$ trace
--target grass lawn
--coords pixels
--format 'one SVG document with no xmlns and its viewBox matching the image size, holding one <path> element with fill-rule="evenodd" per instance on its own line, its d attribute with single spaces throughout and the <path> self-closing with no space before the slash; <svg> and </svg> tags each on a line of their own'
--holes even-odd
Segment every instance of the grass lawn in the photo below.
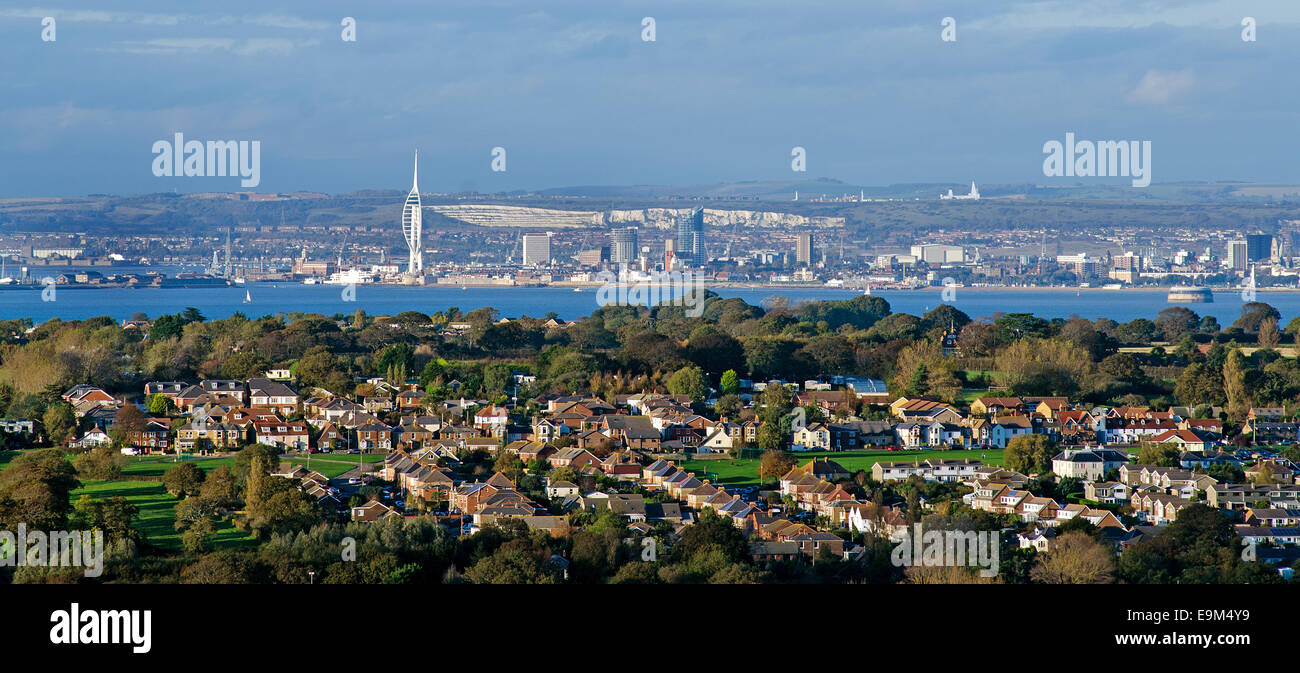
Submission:
<svg viewBox="0 0 1300 673">
<path fill-rule="evenodd" d="M 869 472 L 874 464 L 881 461 L 908 461 L 932 459 L 968 459 L 981 460 L 986 464 L 1000 465 L 1003 459 L 1004 449 L 974 450 L 924 450 L 892 451 L 805 452 L 791 452 L 800 465 L 814 458 L 826 458 L 832 460 L 852 472 L 862 469 Z M 706 475 L 715 482 L 727 485 L 744 485 L 757 484 L 760 459 L 691 460 L 682 463 L 678 466 L 702 478 Z"/>
<path fill-rule="evenodd" d="M 384 460 L 386 454 L 378 454 L 316 454 L 311 457 L 312 469 L 316 470 L 330 478 L 334 478 L 358 465 L 358 455 L 367 466 Z M 174 455 L 151 455 L 134 457 L 123 471 L 124 474 L 142 477 L 156 477 L 161 479 L 166 470 L 177 462 Z M 234 467 L 234 457 L 209 458 L 197 457 L 187 454 L 181 459 L 186 462 L 193 462 L 204 471 L 209 472 L 223 465 Z M 307 457 L 292 456 L 283 459 L 294 463 L 306 465 Z"/>
<path fill-rule="evenodd" d="M 83 481 L 83 486 L 71 492 L 71 499 L 74 503 L 85 493 L 96 499 L 100 499 L 121 496 L 139 509 L 135 527 L 143 533 L 151 544 L 168 550 L 179 550 L 181 546 L 180 533 L 174 529 L 175 507 L 178 501 L 165 490 L 161 482 L 143 481 Z M 254 544 L 254 540 L 227 522 L 219 522 L 213 545 L 220 547 Z"/>
<path fill-rule="evenodd" d="M 147 456 L 133 457 L 124 469 L 122 474 L 140 477 L 156 477 L 161 478 L 168 468 L 178 463 L 174 455 L 167 456 Z M 205 472 L 209 472 L 222 465 L 233 467 L 234 457 L 216 458 L 198 458 L 185 454 L 180 462 L 193 462 Z"/>
</svg>

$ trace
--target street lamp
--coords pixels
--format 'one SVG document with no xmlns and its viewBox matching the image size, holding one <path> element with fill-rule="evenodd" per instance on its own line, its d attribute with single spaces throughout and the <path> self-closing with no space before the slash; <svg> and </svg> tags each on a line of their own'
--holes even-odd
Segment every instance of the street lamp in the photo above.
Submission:
<svg viewBox="0 0 1300 673">
<path fill-rule="evenodd" d="M 314 569 L 308 571 L 309 577 L 309 583 L 313 585 L 314 585 L 314 577 L 315 573 Z"/>
</svg>

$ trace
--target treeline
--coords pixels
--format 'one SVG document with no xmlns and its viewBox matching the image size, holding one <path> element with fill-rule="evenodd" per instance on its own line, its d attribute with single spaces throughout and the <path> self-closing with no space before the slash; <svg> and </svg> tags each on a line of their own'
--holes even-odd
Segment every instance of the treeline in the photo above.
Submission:
<svg viewBox="0 0 1300 673">
<path fill-rule="evenodd" d="M 1300 395 L 1300 377 L 1291 358 L 1281 358 L 1276 347 L 1296 340 L 1300 317 L 1281 328 L 1278 311 L 1264 303 L 1245 303 L 1241 317 L 1226 328 L 1181 306 L 1165 309 L 1151 320 L 1044 319 L 1022 312 L 975 320 L 953 306 L 942 305 L 920 316 L 893 312 L 885 299 L 868 296 L 790 305 L 777 299 L 761 307 L 709 294 L 702 317 L 686 316 L 684 307 L 603 307 L 574 324 L 554 324 L 554 315 L 501 321 L 497 310 L 485 308 L 463 314 L 455 306 L 428 314 L 410 310 L 393 316 L 294 314 L 209 320 L 193 309 L 155 318 L 149 331 L 123 327 L 107 317 L 75 321 L 50 320 L 21 338 L 0 346 L 0 407 L 7 416 L 43 420 L 61 391 L 77 383 L 88 383 L 135 396 L 148 380 L 244 379 L 287 364 L 302 386 L 323 388 L 337 394 L 366 394 L 365 379 L 377 376 L 396 383 L 415 380 L 437 400 L 461 396 L 500 400 L 509 392 L 523 397 L 542 392 L 585 393 L 606 396 L 627 392 L 668 391 L 673 376 L 685 370 L 719 391 L 728 371 L 759 380 L 777 378 L 794 381 L 840 374 L 886 379 L 893 394 L 929 395 L 956 402 L 963 388 L 998 386 L 1014 394 L 1078 396 L 1085 401 L 1239 406 L 1248 402 L 1286 403 Z M 1230 356 L 1240 345 L 1260 348 L 1250 358 Z M 514 372 L 534 374 L 533 384 L 515 386 Z M 1120 352 L 1123 346 L 1143 346 L 1163 342 L 1148 352 Z"/>
</svg>

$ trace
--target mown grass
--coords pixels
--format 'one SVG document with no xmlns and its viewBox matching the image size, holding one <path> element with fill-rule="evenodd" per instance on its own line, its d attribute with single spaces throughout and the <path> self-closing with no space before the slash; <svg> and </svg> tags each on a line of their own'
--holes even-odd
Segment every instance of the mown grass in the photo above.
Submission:
<svg viewBox="0 0 1300 673">
<path fill-rule="evenodd" d="M 851 472 L 862 470 L 870 471 L 874 464 L 881 461 L 915 461 L 931 459 L 965 459 L 980 460 L 985 464 L 1002 465 L 1004 449 L 976 449 L 971 450 L 922 450 L 888 451 L 814 452 L 797 452 L 792 454 L 800 465 L 815 458 L 830 459 Z M 753 485 L 759 483 L 758 474 L 760 459 L 724 459 L 720 460 L 691 460 L 680 463 L 679 467 L 695 474 L 701 478 L 707 477 L 717 483 L 728 485 Z"/>
<path fill-rule="evenodd" d="M 122 497 L 139 509 L 134 525 L 147 539 L 148 543 L 166 550 L 177 551 L 181 549 L 180 533 L 174 529 L 175 509 L 179 500 L 168 493 L 160 482 L 115 480 L 99 481 L 83 481 L 83 486 L 71 492 L 71 499 L 74 504 L 83 494 L 95 499 L 105 499 L 117 496 Z M 228 522 L 223 521 L 218 524 L 214 542 L 215 547 L 241 546 L 255 544 L 254 540 Z"/>
</svg>

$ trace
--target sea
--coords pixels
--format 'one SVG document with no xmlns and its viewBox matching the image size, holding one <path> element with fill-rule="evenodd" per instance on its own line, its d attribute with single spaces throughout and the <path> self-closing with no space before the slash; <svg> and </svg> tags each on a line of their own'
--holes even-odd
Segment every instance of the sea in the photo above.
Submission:
<svg viewBox="0 0 1300 673">
<path fill-rule="evenodd" d="M 598 308 L 596 288 L 548 287 L 460 287 L 373 285 L 356 285 L 354 293 L 344 291 L 344 286 L 287 282 L 251 282 L 240 286 L 199 288 L 79 288 L 55 287 L 53 293 L 30 287 L 6 287 L 0 290 L 0 319 L 29 318 L 38 324 L 52 318 L 71 320 L 105 315 L 121 321 L 139 312 L 152 318 L 194 306 L 207 318 L 226 318 L 238 312 L 250 318 L 289 313 L 351 314 L 359 308 L 372 315 L 390 315 L 409 310 L 430 313 L 455 307 L 463 314 L 481 307 L 494 307 L 502 317 L 544 317 L 551 312 L 568 321 L 586 316 Z M 872 292 L 888 301 L 893 311 L 920 315 L 946 302 L 976 319 L 1014 312 L 1028 312 L 1044 318 L 1108 318 L 1122 323 L 1137 318 L 1153 319 L 1168 305 L 1165 291 L 1053 288 L 1025 289 L 952 288 L 946 298 L 939 287 L 912 290 L 889 290 Z M 738 297 L 756 306 L 773 297 L 783 297 L 792 304 L 807 301 L 849 299 L 862 293 L 838 288 L 720 287 L 709 289 L 724 297 Z M 1184 305 L 1202 316 L 1212 315 L 1225 327 L 1239 317 L 1247 298 L 1238 292 L 1216 292 L 1214 302 Z M 1300 292 L 1257 292 L 1256 300 L 1272 304 L 1282 315 L 1281 325 L 1300 314 Z"/>
</svg>

